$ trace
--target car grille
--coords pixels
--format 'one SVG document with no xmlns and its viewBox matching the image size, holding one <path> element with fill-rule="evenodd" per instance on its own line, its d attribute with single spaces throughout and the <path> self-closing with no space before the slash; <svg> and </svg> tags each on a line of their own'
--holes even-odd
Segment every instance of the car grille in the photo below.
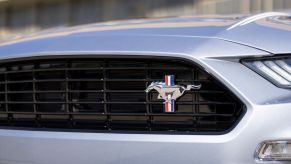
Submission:
<svg viewBox="0 0 291 164">
<path fill-rule="evenodd" d="M 160 132 L 173 133 L 177 132 L 186 133 L 222 133 L 231 129 L 244 114 L 244 105 L 218 81 L 193 63 L 181 59 L 171 58 L 109 58 L 66 58 L 29 59 L 14 61 L 2 61 L 0 69 L 0 124 L 3 128 L 28 127 L 34 129 L 45 128 L 46 130 L 55 129 L 90 131 L 121 132 Z M 158 94 L 155 90 L 147 94 L 145 90 L 152 81 L 164 81 L 164 75 L 175 75 L 175 83 L 180 85 L 201 84 L 202 88 L 198 90 L 189 91 L 175 102 L 176 111 L 172 113 L 165 113 L 163 101 L 156 98 Z"/>
</svg>

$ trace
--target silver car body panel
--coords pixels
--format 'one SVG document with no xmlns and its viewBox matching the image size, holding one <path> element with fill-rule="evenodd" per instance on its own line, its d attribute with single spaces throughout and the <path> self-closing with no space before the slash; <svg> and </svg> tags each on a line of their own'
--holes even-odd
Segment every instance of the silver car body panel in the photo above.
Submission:
<svg viewBox="0 0 291 164">
<path fill-rule="evenodd" d="M 26 43 L 31 46 L 27 47 L 31 51 L 38 47 L 32 45 L 39 42 L 53 40 L 60 38 L 63 39 L 77 37 L 83 37 L 112 36 L 120 36 L 124 37 L 123 39 L 128 36 L 145 36 L 149 37 L 153 36 L 157 37 L 172 36 L 197 37 L 216 38 L 227 40 L 257 48 L 266 51 L 278 54 L 289 53 L 291 49 L 288 43 L 291 36 L 289 34 L 291 29 L 290 26 L 290 15 L 285 13 L 267 13 L 249 17 L 245 15 L 241 16 L 213 16 L 195 17 L 191 16 L 187 17 L 168 18 L 160 19 L 149 19 L 122 21 L 107 22 L 88 25 L 78 26 L 68 28 L 63 27 L 51 29 L 37 33 L 27 34 L 21 34 L 8 38 L 2 40 L 0 45 L 5 46 L 20 43 Z M 85 41 L 83 44 L 92 42 L 90 39 Z M 143 43 L 139 42 L 133 45 L 136 46 Z M 69 50 L 73 47 L 67 46 L 66 48 Z M 276 39 L 276 44 L 272 43 Z M 176 48 L 180 48 L 179 44 Z"/>
<path fill-rule="evenodd" d="M 69 28 L 61 28 L 27 36 L 19 36 L 3 41 L 0 47 L 0 60 L 16 60 L 27 57 L 39 57 L 73 55 L 88 55 L 92 56 L 117 55 L 121 57 L 136 56 L 134 57 L 151 56 L 174 57 L 185 58 L 201 65 L 204 69 L 222 82 L 245 103 L 247 110 L 246 114 L 236 127 L 229 133 L 221 135 L 181 135 L 137 134 L 95 133 L 10 130 L 4 129 L 0 130 L 0 163 L 11 164 L 33 163 L 37 164 L 66 163 L 74 164 L 80 163 L 97 164 L 110 163 L 191 163 L 215 163 L 219 164 L 232 163 L 261 163 L 254 158 L 255 150 L 259 143 L 265 140 L 291 139 L 291 108 L 291 90 L 280 89 L 238 62 L 241 57 L 272 56 L 291 52 L 290 42 L 291 38 L 290 31 L 291 27 L 288 23 L 286 14 L 278 13 L 273 13 L 266 16 L 260 16 L 244 25 L 240 26 L 240 21 L 245 22 L 247 17 L 192 17 L 170 18 L 160 20 L 141 20 L 113 22 Z"/>
</svg>

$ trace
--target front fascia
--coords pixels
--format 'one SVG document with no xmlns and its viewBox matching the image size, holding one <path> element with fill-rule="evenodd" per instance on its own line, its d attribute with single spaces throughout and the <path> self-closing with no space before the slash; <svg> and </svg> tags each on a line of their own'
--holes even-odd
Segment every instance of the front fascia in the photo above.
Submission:
<svg viewBox="0 0 291 164">
<path fill-rule="evenodd" d="M 240 57 L 267 56 L 272 56 L 272 54 L 253 48 L 216 38 L 198 37 L 174 36 L 101 36 L 71 36 L 32 40 L 15 44 L 0 46 L 0 60 L 10 59 L 11 60 L 23 57 L 36 57 L 74 55 L 105 56 L 116 55 L 120 57 L 137 56 L 159 56 L 184 58 L 199 64 L 210 73 L 220 80 L 244 101 L 248 101 L 254 104 L 259 104 L 274 103 L 274 100 L 283 101 L 290 96 L 290 92 L 286 90 L 277 88 L 238 62 Z M 253 87 L 260 91 L 264 91 L 267 96 L 258 96 L 259 92 L 254 92 Z M 235 60 L 229 61 L 230 58 Z"/>
<path fill-rule="evenodd" d="M 116 55 L 127 57 L 131 55 L 138 56 L 153 56 L 176 57 L 184 58 L 200 64 L 205 70 L 220 80 L 247 105 L 247 112 L 244 117 L 232 131 L 223 135 L 185 135 L 129 134 L 57 132 L 37 131 L 0 130 L 0 163 L 116 163 L 213 163 L 256 163 L 253 154 L 258 144 L 263 141 L 273 139 L 291 138 L 290 132 L 290 107 L 291 103 L 287 98 L 291 95 L 290 91 L 277 88 L 267 81 L 238 62 L 214 59 L 210 57 L 262 56 L 271 54 L 248 47 L 214 38 L 180 37 L 137 37 L 114 40 L 110 37 L 100 37 L 105 42 L 98 42 L 93 36 L 90 43 L 80 45 L 80 41 L 73 39 L 69 42 L 62 38 L 55 40 L 39 42 L 35 41 L 33 47 L 29 47 L 30 43 L 24 43 L 0 47 L 1 59 L 13 60 L 22 57 L 42 56 L 85 55 L 99 56 L 104 55 Z M 119 44 L 128 39 L 129 44 Z"/>
<path fill-rule="evenodd" d="M 220 164 L 227 163 L 258 163 L 254 156 L 254 152 L 258 144 L 266 140 L 272 140 L 291 139 L 290 130 L 290 107 L 291 103 L 273 104 L 255 104 L 252 98 L 247 95 L 249 91 L 237 91 L 246 84 L 238 83 L 240 79 L 231 78 L 226 81 L 224 78 L 219 76 L 223 72 L 214 65 L 222 62 L 228 70 L 232 70 L 227 76 L 241 74 L 248 74 L 243 76 L 249 76 L 254 73 L 250 71 L 246 71 L 245 67 L 239 67 L 240 63 L 207 59 L 196 59 L 192 58 L 192 60 L 204 66 L 207 71 L 223 81 L 247 106 L 247 112 L 244 117 L 232 131 L 223 135 L 170 135 L 148 134 L 128 134 L 106 133 L 88 133 L 66 132 L 38 131 L 4 130 L 0 130 L 0 163 L 90 163 L 154 163 L 202 163 L 216 163 Z M 179 54 L 180 57 L 191 59 L 189 55 Z M 261 81 L 263 86 L 268 86 L 267 82 Z M 171 57 L 174 54 L 166 54 Z M 255 87 L 252 92 L 256 92 Z M 250 84 L 249 87 L 254 87 Z"/>
</svg>

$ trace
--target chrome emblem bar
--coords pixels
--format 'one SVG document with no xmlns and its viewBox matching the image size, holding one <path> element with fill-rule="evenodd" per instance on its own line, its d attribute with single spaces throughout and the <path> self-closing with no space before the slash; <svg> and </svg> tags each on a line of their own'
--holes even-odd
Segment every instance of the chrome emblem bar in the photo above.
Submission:
<svg viewBox="0 0 291 164">
<path fill-rule="evenodd" d="M 198 90 L 201 88 L 201 84 L 199 85 L 187 85 L 186 87 L 181 85 L 175 85 L 174 82 L 174 75 L 165 75 L 165 82 L 153 82 L 149 85 L 145 91 L 147 93 L 151 91 L 151 90 L 155 90 L 159 93 L 158 98 L 158 99 L 162 99 L 166 102 L 164 102 L 165 106 L 165 110 L 163 110 L 167 113 L 175 112 L 175 101 L 183 95 L 186 91 L 193 90 Z"/>
</svg>

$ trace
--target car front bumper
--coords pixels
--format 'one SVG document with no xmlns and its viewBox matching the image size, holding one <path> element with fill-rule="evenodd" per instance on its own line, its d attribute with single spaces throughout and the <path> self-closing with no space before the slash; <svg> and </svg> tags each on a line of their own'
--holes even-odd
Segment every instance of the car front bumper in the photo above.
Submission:
<svg viewBox="0 0 291 164">
<path fill-rule="evenodd" d="M 221 81 L 241 99 L 245 104 L 247 109 L 245 115 L 239 123 L 233 130 L 226 134 L 220 135 L 177 135 L 155 134 L 93 133 L 71 132 L 37 131 L 4 129 L 0 130 L 0 163 L 9 164 L 23 164 L 30 163 L 42 164 L 63 163 L 77 164 L 84 163 L 89 164 L 118 163 L 122 164 L 137 163 L 165 163 L 169 164 L 174 163 L 197 163 L 201 164 L 208 163 L 224 164 L 241 163 L 263 163 L 255 159 L 255 150 L 261 142 L 268 140 L 291 140 L 291 111 L 290 91 L 278 88 L 241 64 L 237 62 L 233 62 L 225 60 L 202 58 L 200 59 L 193 59 Z M 279 163 L 277 162 L 267 162 L 270 163 Z"/>
<path fill-rule="evenodd" d="M 23 164 L 28 163 L 64 163 L 77 164 L 84 163 L 88 164 L 117 163 L 179 163 L 215 163 L 219 164 L 234 163 L 262 163 L 254 158 L 256 147 L 264 140 L 274 140 L 291 139 L 291 114 L 289 110 L 291 104 L 287 104 L 278 105 L 256 106 L 250 107 L 244 117 L 234 130 L 229 133 L 222 135 L 174 135 L 142 134 L 94 133 L 60 132 L 44 131 L 0 130 L 0 163 L 11 164 L 19 163 Z"/>
</svg>

